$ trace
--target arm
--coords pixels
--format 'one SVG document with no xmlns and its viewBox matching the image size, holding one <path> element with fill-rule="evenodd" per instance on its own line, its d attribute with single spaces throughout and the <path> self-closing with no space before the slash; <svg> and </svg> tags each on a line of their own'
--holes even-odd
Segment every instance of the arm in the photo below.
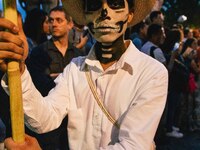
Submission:
<svg viewBox="0 0 200 150">
<path fill-rule="evenodd" d="M 191 68 L 194 70 L 192 71 L 196 71 L 194 72 L 199 74 L 200 72 L 200 68 L 198 64 L 198 62 L 197 64 L 193 58 L 191 62 Z"/>
<path fill-rule="evenodd" d="M 67 87 L 68 87 L 65 78 L 67 78 L 66 74 L 61 74 L 55 81 L 55 82 L 57 86 L 50 91 L 48 95 L 49 96 L 44 97 L 39 93 L 32 82 L 31 78 L 27 70 L 25 70 L 25 72 L 22 77 L 22 84 L 24 112 L 25 114 L 25 122 L 27 126 L 28 127 L 32 130 L 38 133 L 45 133 L 53 130 L 59 127 L 63 119 L 66 115 L 67 113 L 67 109 L 69 106 L 69 95 Z"/>
<path fill-rule="evenodd" d="M 40 93 L 35 87 L 33 83 L 29 73 L 27 69 L 25 69 L 24 72 L 21 77 L 22 83 L 22 88 L 23 106 L 25 118 L 25 123 L 27 127 L 28 127 L 35 132 L 40 133 L 45 133 L 53 130 L 59 127 L 63 119 L 66 115 L 67 113 L 67 109 L 69 106 L 69 96 L 67 88 L 66 82 L 63 78 L 67 77 L 66 76 L 62 74 L 57 78 L 55 83 L 58 85 L 53 89 L 51 91 L 47 97 L 43 97 Z M 7 87 L 6 80 L 6 76 L 4 76 L 1 82 L 2 86 L 7 93 L 9 94 L 8 85 Z"/>
<path fill-rule="evenodd" d="M 160 62 L 166 66 L 166 59 L 161 49 L 159 48 L 158 48 L 154 50 L 155 58 L 156 59 Z"/>
<path fill-rule="evenodd" d="M 169 62 L 167 65 L 167 68 L 169 72 L 170 74 L 173 68 L 175 59 L 177 58 L 179 54 L 178 50 L 176 50 L 172 52 Z"/>
<path fill-rule="evenodd" d="M 83 33 L 80 38 L 80 42 L 76 45 L 76 48 L 80 49 L 84 47 L 86 45 L 88 38 L 89 37 L 85 36 L 83 38 Z"/>
</svg>

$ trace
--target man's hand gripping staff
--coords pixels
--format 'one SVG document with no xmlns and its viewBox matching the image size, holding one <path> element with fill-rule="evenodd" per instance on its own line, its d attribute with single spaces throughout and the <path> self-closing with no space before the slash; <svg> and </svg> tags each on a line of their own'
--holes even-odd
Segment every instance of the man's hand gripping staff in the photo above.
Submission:
<svg viewBox="0 0 200 150">
<path fill-rule="evenodd" d="M 21 80 L 20 76 L 24 69 L 24 60 L 26 59 L 28 46 L 26 42 L 25 43 L 26 38 L 22 30 L 22 22 L 20 16 L 17 15 L 16 4 L 16 0 L 5 0 L 3 1 L 4 11 L 4 18 L 0 18 L 1 26 L 5 26 L 9 32 L 0 32 L 0 38 L 1 42 L 0 47 L 0 66 L 1 70 L 7 72 L 10 96 L 10 108 L 11 116 L 12 132 L 12 136 L 14 141 L 19 143 L 24 142 L 24 117 L 22 103 L 22 97 Z M 10 42 L 9 47 L 8 46 L 4 46 L 4 41 L 6 42 Z"/>
</svg>

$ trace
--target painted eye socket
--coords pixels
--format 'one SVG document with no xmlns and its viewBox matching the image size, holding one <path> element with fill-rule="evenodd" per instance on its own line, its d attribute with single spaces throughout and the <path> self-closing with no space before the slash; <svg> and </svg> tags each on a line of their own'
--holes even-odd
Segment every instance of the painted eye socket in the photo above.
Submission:
<svg viewBox="0 0 200 150">
<path fill-rule="evenodd" d="M 87 13 L 91 12 L 96 11 L 102 8 L 102 0 L 85 0 L 85 12 Z M 125 4 L 124 0 L 107 0 L 107 2 L 108 6 L 112 9 L 118 9 L 125 8 Z"/>
<path fill-rule="evenodd" d="M 85 12 L 90 12 L 98 10 L 102 7 L 102 1 L 100 0 L 85 0 Z"/>
<path fill-rule="evenodd" d="M 108 6 L 112 9 L 118 9 L 125 8 L 125 4 L 124 0 L 107 0 Z"/>
</svg>

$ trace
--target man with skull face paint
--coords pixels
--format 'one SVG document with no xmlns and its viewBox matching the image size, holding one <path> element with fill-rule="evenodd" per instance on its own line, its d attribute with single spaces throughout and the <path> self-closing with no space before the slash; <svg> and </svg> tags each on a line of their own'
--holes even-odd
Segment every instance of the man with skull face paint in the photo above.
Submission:
<svg viewBox="0 0 200 150">
<path fill-rule="evenodd" d="M 99 0 L 95 1 L 91 0 L 89 0 L 85 2 L 85 8 L 87 24 L 92 35 L 97 41 L 96 45 L 95 46 L 95 51 L 97 59 L 101 62 L 104 69 L 108 67 L 117 60 L 119 60 L 121 56 L 125 51 L 126 49 L 126 45 L 124 44 L 123 35 L 124 34 L 127 27 L 128 19 L 129 21 L 133 18 L 132 13 L 129 14 L 128 4 L 126 1 L 122 0 L 116 0 L 118 1 L 112 0 L 103 1 Z"/>
<path fill-rule="evenodd" d="M 97 41 L 91 49 L 88 56 L 75 58 L 56 79 L 56 87 L 50 91 L 47 97 L 42 97 L 40 93 L 37 91 L 32 82 L 29 74 L 24 64 L 20 64 L 22 69 L 22 82 L 23 100 L 26 124 L 33 130 L 39 133 L 47 132 L 58 127 L 64 117 L 68 114 L 68 132 L 70 149 L 81 150 L 102 149 L 150 150 L 152 145 L 154 136 L 164 108 L 166 100 L 168 81 L 167 71 L 163 65 L 152 58 L 142 53 L 133 45 L 131 41 L 124 41 L 123 36 L 128 25 L 134 25 L 143 19 L 150 11 L 154 4 L 155 0 L 91 0 L 66 0 L 62 2 L 67 11 L 78 24 L 88 25 L 90 33 Z M 15 41 L 7 39 L 0 34 L 0 40 L 5 42 L 0 42 L 0 46 L 7 45 L 13 43 L 18 47 L 17 51 L 9 47 L 9 52 L 16 53 L 22 57 L 14 55 L 10 56 L 9 53 L 0 53 L 5 57 L 0 57 L 1 62 L 0 67 L 2 68 L 6 66 L 4 58 L 12 58 L 18 60 L 24 59 L 23 55 L 24 51 L 20 47 L 22 43 L 16 35 L 9 35 L 14 37 Z M 91 83 L 93 87 L 108 113 L 101 109 L 95 98 L 95 93 L 92 93 Z M 25 148 L 13 142 L 11 139 L 6 139 L 6 146 L 9 148 Z M 28 139 L 27 146 L 31 146 L 30 140 L 34 143 L 36 142 L 30 138 L 26 137 Z M 6 80 L 2 80 L 2 84 L 6 91 Z M 113 117 L 116 122 L 109 120 L 108 114 Z M 36 143 L 31 145 L 37 146 Z M 9 26 L 5 26 L 10 30 Z"/>
</svg>

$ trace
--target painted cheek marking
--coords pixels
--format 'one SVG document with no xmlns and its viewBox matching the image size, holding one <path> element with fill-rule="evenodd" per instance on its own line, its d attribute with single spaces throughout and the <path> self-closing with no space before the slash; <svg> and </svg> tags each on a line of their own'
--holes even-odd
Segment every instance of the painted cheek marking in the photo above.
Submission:
<svg viewBox="0 0 200 150">
<path fill-rule="evenodd" d="M 120 26 L 120 29 L 118 33 L 122 32 L 124 25 L 128 20 L 128 18 L 124 21 L 120 21 L 115 24 Z"/>
</svg>

